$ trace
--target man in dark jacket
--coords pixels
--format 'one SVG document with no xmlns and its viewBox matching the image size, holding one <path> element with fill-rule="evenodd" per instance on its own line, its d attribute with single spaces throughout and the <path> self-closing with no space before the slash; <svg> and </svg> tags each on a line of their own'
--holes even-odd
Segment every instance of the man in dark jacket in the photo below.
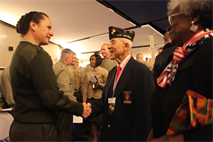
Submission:
<svg viewBox="0 0 213 142">
<path fill-rule="evenodd" d="M 171 40 L 169 36 L 169 32 L 167 31 L 164 35 L 164 40 L 165 46 L 164 44 L 163 51 L 159 54 L 157 55 L 155 61 L 153 69 L 153 74 L 155 82 L 156 82 L 156 81 L 159 76 L 163 71 L 166 66 L 166 62 L 168 58 L 172 53 L 173 55 L 173 53 L 176 48 L 176 46 L 174 46 L 171 42 Z"/>
<path fill-rule="evenodd" d="M 111 54 L 111 59 L 116 60 L 119 65 L 114 67 L 109 73 L 106 84 L 103 90 L 102 98 L 87 104 L 88 108 L 92 107 L 92 118 L 99 114 L 103 113 L 103 118 L 100 141 L 146 141 L 151 126 L 150 105 L 150 99 L 155 87 L 152 73 L 146 66 L 137 61 L 130 55 L 132 44 L 133 39 L 135 34 L 134 32 L 115 27 L 109 27 L 109 31 L 110 41 L 109 49 Z"/>
</svg>

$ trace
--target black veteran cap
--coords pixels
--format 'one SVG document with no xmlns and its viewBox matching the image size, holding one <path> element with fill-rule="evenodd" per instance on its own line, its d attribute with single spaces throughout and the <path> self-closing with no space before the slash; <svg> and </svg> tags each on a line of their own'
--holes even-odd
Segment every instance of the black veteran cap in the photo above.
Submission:
<svg viewBox="0 0 213 142">
<path fill-rule="evenodd" d="M 114 38 L 125 38 L 131 40 L 133 43 L 134 35 L 135 37 L 135 32 L 133 31 L 131 31 L 123 29 L 116 27 L 110 26 L 109 29 L 109 36 L 110 40 Z"/>
</svg>

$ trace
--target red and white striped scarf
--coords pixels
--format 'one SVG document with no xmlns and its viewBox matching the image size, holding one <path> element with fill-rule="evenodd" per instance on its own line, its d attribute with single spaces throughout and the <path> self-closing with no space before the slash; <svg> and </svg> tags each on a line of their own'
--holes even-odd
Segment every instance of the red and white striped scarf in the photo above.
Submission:
<svg viewBox="0 0 213 142">
<path fill-rule="evenodd" d="M 175 76 L 177 72 L 178 66 L 186 57 L 188 55 L 195 49 L 200 45 L 207 39 L 213 37 L 213 30 L 205 29 L 206 30 L 201 30 L 201 31 L 197 33 L 184 44 L 183 47 L 177 47 L 173 54 L 173 58 L 172 60 L 166 67 L 162 73 L 157 79 L 157 82 L 158 86 L 162 87 L 163 89 L 168 83 L 171 87 L 171 85 L 175 78 Z"/>
</svg>

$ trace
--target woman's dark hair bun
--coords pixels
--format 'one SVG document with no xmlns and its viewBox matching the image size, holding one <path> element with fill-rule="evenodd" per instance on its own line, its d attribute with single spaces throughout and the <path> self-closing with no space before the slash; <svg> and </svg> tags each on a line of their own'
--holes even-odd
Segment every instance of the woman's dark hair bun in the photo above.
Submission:
<svg viewBox="0 0 213 142">
<path fill-rule="evenodd" d="M 17 33 L 22 33 L 22 28 L 23 22 L 25 18 L 25 15 L 23 15 L 18 22 L 16 26 L 16 29 Z"/>
<path fill-rule="evenodd" d="M 17 22 L 16 29 L 17 33 L 19 33 L 23 36 L 24 35 L 28 32 L 31 20 L 32 21 L 33 21 L 37 24 L 39 23 L 41 19 L 44 19 L 43 15 L 47 17 L 49 17 L 44 13 L 42 12 L 32 11 L 28 13 L 27 13 L 21 17 L 19 21 Z"/>
</svg>

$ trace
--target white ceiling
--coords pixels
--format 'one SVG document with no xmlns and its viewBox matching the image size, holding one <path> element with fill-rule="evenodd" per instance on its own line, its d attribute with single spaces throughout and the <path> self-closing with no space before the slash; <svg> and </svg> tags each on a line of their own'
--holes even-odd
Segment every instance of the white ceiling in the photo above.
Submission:
<svg viewBox="0 0 213 142">
<path fill-rule="evenodd" d="M 136 26 L 131 23 L 122 17 L 98 2 L 94 0 L 0 0 L 0 16 L 1 20 L 15 26 L 20 17 L 26 13 L 30 11 L 40 11 L 46 13 L 52 21 L 53 29 L 54 36 L 51 38 L 51 42 L 58 44 L 65 48 L 69 48 L 76 52 L 78 57 L 84 62 L 88 62 L 89 57 L 92 53 L 78 55 L 85 52 L 99 51 L 102 44 L 105 43 L 109 43 L 108 28 L 110 26 L 116 26 L 122 28 L 126 28 Z M 154 35 L 155 52 L 157 55 L 157 49 L 163 46 L 163 35 L 161 34 L 149 25 L 145 25 L 140 28 L 134 29 L 136 34 L 134 39 L 133 46 L 139 46 L 150 45 L 150 41 L 149 36 Z M 138 52 L 143 53 L 144 57 L 148 56 L 151 57 L 151 51 L 149 47 L 145 47 L 141 48 L 132 48 L 132 55 L 135 57 Z M 73 43 L 66 44 L 71 41 Z M 85 38 L 89 39 L 80 40 Z"/>
</svg>

